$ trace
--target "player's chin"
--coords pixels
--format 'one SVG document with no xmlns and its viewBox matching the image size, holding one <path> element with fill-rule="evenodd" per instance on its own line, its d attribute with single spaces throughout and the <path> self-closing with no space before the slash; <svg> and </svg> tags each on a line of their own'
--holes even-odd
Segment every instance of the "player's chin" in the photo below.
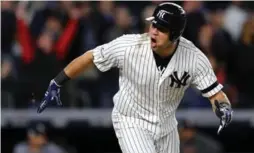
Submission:
<svg viewBox="0 0 254 153">
<path fill-rule="evenodd" d="M 151 44 L 151 48 L 154 49 L 158 48 L 157 47 L 157 44 L 153 42 Z"/>
<path fill-rule="evenodd" d="M 151 45 L 152 50 L 156 51 L 157 50 L 157 46 L 155 46 Z"/>
</svg>

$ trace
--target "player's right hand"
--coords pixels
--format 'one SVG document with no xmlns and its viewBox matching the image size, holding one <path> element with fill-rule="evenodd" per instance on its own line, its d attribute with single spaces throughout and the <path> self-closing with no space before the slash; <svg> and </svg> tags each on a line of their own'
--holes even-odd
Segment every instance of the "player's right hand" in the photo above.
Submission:
<svg viewBox="0 0 254 153">
<path fill-rule="evenodd" d="M 57 83 L 53 80 L 52 79 L 47 90 L 43 99 L 40 104 L 40 105 L 37 110 L 37 113 L 41 113 L 47 106 L 54 101 L 56 101 L 57 105 L 62 106 L 62 103 L 60 99 L 60 86 L 56 84 Z"/>
</svg>

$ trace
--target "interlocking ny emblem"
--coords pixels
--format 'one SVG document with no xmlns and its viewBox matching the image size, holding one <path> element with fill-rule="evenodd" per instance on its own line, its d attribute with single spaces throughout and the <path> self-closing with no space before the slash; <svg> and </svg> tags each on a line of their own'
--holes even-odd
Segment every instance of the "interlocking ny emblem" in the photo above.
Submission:
<svg viewBox="0 0 254 153">
<path fill-rule="evenodd" d="M 165 14 L 168 13 L 168 12 L 164 10 L 160 10 L 157 14 L 157 16 L 161 19 L 163 19 Z"/>
<path fill-rule="evenodd" d="M 174 87 L 175 82 L 177 84 L 176 87 L 176 88 L 180 88 L 182 86 L 180 85 L 185 86 L 186 86 L 186 83 L 189 78 L 190 78 L 190 74 L 189 76 L 188 72 L 185 71 L 183 75 L 182 75 L 180 79 L 179 79 L 176 71 L 174 71 L 173 74 L 170 75 L 171 81 L 170 87 Z"/>
</svg>

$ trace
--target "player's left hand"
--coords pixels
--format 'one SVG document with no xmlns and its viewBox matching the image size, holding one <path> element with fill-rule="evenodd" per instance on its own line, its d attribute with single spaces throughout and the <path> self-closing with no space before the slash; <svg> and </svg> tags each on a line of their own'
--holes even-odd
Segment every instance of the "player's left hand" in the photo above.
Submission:
<svg viewBox="0 0 254 153">
<path fill-rule="evenodd" d="M 217 134 L 219 134 L 221 130 L 228 126 L 231 122 L 232 121 L 233 111 L 230 104 L 225 102 L 220 102 L 220 103 L 216 100 L 215 99 L 215 104 L 216 108 L 215 112 L 218 118 L 220 118 L 220 124 L 219 128 L 217 132 Z"/>
<path fill-rule="evenodd" d="M 49 103 L 52 103 L 52 101 L 56 101 L 56 102 L 58 106 L 62 106 L 62 103 L 60 99 L 60 86 L 56 84 L 57 83 L 53 80 L 52 79 L 49 85 L 48 90 L 46 92 L 44 97 L 37 110 L 38 113 L 41 113 L 45 108 L 49 106 Z"/>
</svg>

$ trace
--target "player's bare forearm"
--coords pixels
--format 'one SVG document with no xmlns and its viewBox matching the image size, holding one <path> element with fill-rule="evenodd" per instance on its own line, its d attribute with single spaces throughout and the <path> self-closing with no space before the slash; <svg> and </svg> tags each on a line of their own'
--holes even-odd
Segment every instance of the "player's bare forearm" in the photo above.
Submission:
<svg viewBox="0 0 254 153">
<path fill-rule="evenodd" d="M 229 100 L 225 93 L 222 91 L 219 92 L 213 96 L 209 98 L 210 101 L 212 105 L 212 106 L 214 113 L 216 108 L 215 101 L 216 99 L 218 102 L 219 103 L 225 102 L 230 104 L 231 105 Z"/>
<path fill-rule="evenodd" d="M 91 66 L 93 65 L 93 58 L 92 51 L 87 51 L 87 52 L 80 56 L 76 58 L 64 68 L 64 71 L 69 78 L 74 78 L 80 74 L 82 72 L 83 72 Z"/>
</svg>

